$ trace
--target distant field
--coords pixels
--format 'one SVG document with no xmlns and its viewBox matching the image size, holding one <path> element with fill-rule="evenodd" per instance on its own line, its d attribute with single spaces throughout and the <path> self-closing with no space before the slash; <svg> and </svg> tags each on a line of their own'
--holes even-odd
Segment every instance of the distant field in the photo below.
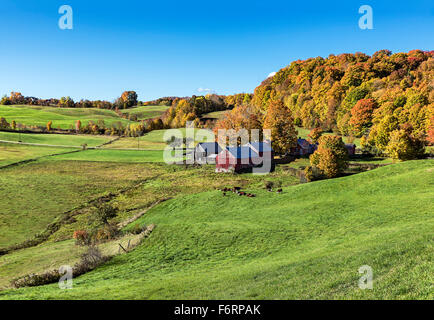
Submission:
<svg viewBox="0 0 434 320">
<path fill-rule="evenodd" d="M 298 137 L 300 137 L 304 139 L 307 139 L 311 129 L 308 129 L 300 127 L 296 127 L 296 129 L 298 132 Z M 353 142 L 359 149 L 360 147 L 360 138 L 355 138 Z M 344 143 L 349 143 L 348 138 L 350 137 L 342 136 Z M 325 135 L 335 135 L 334 133 L 330 133 L 326 132 Z"/>
<path fill-rule="evenodd" d="M 84 126 L 90 121 L 94 121 L 95 123 L 99 120 L 104 120 L 104 124 L 108 126 L 116 122 L 120 122 L 124 124 L 130 123 L 130 121 L 119 117 L 114 111 L 102 109 L 88 108 L 60 108 L 52 107 L 30 106 L 8 106 L 0 105 L 0 117 L 4 117 L 10 124 L 14 120 L 18 123 L 30 126 L 32 125 L 45 126 L 51 120 L 53 128 L 69 129 L 74 126 L 77 120 L 81 121 Z"/>
<path fill-rule="evenodd" d="M 96 150 L 87 150 L 72 154 L 67 154 L 58 156 L 50 157 L 50 161 L 70 160 L 83 161 L 110 162 L 136 163 L 155 162 L 164 162 L 163 157 L 163 151 L 128 150 L 100 149 Z"/>
<path fill-rule="evenodd" d="M 121 112 L 126 114 L 135 115 L 137 116 L 138 120 L 142 120 L 154 118 L 158 117 L 164 113 L 169 107 L 167 106 L 138 106 L 140 107 L 130 108 L 132 109 L 121 110 Z"/>
<path fill-rule="evenodd" d="M 148 133 L 141 137 L 137 138 L 128 137 L 126 138 L 122 138 L 104 147 L 108 149 L 131 149 L 154 150 L 164 150 L 167 145 L 164 140 L 164 135 L 167 130 L 155 130 Z M 186 137 L 186 128 L 179 128 L 181 129 L 176 129 L 182 137 Z M 197 138 L 194 145 L 199 142 L 205 141 L 206 140 L 202 137 L 197 136 Z M 199 131 L 194 131 L 195 135 Z"/>
<path fill-rule="evenodd" d="M 111 140 L 113 138 L 102 136 L 85 135 L 49 134 L 22 134 L 11 132 L 0 132 L 0 140 L 16 142 L 20 141 L 24 143 L 45 144 L 49 145 L 70 146 L 81 146 L 82 144 L 86 144 L 90 147 L 98 146 Z"/>
<path fill-rule="evenodd" d="M 223 111 L 218 111 L 205 114 L 202 115 L 202 118 L 206 118 L 217 119 L 221 118 L 226 111 L 227 113 L 227 110 Z"/>
<path fill-rule="evenodd" d="M 21 161 L 31 159 L 38 158 L 38 157 L 67 152 L 72 151 L 77 149 L 47 147 L 33 146 L 4 143 L 0 143 L 0 167 Z"/>
<path fill-rule="evenodd" d="M 263 183 L 254 190 L 256 198 L 239 197 L 231 193 L 224 197 L 220 191 L 208 191 L 179 197 L 156 206 L 131 225 L 156 223 L 157 227 L 150 237 L 131 253 L 119 256 L 93 271 L 74 279 L 74 290 L 59 290 L 58 283 L 40 287 L 1 291 L 0 299 L 265 299 L 432 299 L 433 247 L 432 231 L 434 226 L 432 211 L 434 162 L 430 159 L 401 163 L 347 177 L 293 186 L 285 185 L 283 194 L 269 193 L 263 189 Z M 149 183 L 144 189 L 167 191 L 167 181 L 188 191 L 191 172 L 184 175 L 174 167 L 174 174 Z M 374 274 L 373 290 L 359 290 L 359 268 L 364 265 L 372 266 Z M 194 186 L 196 192 L 204 182 L 204 171 L 200 168 Z M 137 190 L 134 199 L 140 199 L 143 191 Z M 219 179 L 233 175 L 212 175 Z M 236 177 L 246 181 L 251 175 Z"/>
</svg>

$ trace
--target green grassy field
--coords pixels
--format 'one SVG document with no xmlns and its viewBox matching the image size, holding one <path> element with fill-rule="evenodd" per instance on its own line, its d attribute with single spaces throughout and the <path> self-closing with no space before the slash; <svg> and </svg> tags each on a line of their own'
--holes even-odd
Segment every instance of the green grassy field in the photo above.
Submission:
<svg viewBox="0 0 434 320">
<path fill-rule="evenodd" d="M 167 147 L 167 143 L 164 140 L 164 135 L 167 130 L 155 130 L 148 133 L 143 136 L 136 138 L 132 137 L 128 137 L 122 138 L 108 145 L 104 146 L 104 148 L 109 149 L 131 149 L 154 150 L 163 150 Z M 179 133 L 184 137 L 186 137 L 186 128 L 174 129 L 179 131 Z M 199 142 L 207 140 L 202 137 L 197 136 L 197 140 L 195 136 L 194 146 Z M 194 134 L 199 133 L 195 129 Z"/>
<path fill-rule="evenodd" d="M 311 129 L 304 128 L 300 127 L 296 127 L 296 129 L 298 132 L 298 137 L 300 137 L 304 139 L 307 139 Z M 355 138 L 353 142 L 359 149 L 360 147 L 360 138 Z M 348 142 L 349 137 L 342 136 L 344 143 L 349 143 L 349 140 Z M 334 135 L 336 134 L 332 133 L 326 132 L 325 135 Z"/>
<path fill-rule="evenodd" d="M 103 266 L 74 280 L 74 290 L 60 290 L 56 284 L 41 287 L 1 291 L 0 299 L 269 299 L 433 299 L 433 236 L 434 163 L 431 159 L 401 163 L 347 177 L 294 186 L 284 185 L 284 194 L 269 193 L 263 190 L 263 177 L 248 182 L 250 175 L 237 176 L 239 182 L 245 181 L 246 189 L 256 192 L 257 198 L 239 197 L 233 194 L 223 197 L 220 191 L 193 192 L 163 203 L 153 208 L 135 223 L 155 223 L 157 227 L 149 239 L 131 253 L 116 257 Z M 164 191 L 166 182 L 170 180 L 174 187 L 184 188 L 180 175 L 184 169 L 177 167 L 164 167 L 173 173 L 142 188 L 159 187 Z M 370 265 L 374 273 L 374 290 L 362 290 L 358 289 L 359 266 Z M 200 178 L 202 167 L 194 180 L 198 191 L 207 179 Z M 138 189 L 136 194 L 126 197 L 127 203 L 141 197 Z M 228 177 L 232 175 L 213 175 L 208 177 Z M 185 179 L 191 178 L 191 172 L 186 172 Z"/>
<path fill-rule="evenodd" d="M 86 144 L 90 147 L 95 147 L 105 143 L 113 139 L 114 138 L 102 136 L 82 135 L 51 134 L 22 134 L 11 132 L 0 132 L 0 140 L 25 143 L 40 144 L 62 146 L 74 146 L 79 147 L 84 144 Z"/>
<path fill-rule="evenodd" d="M 19 243 L 31 238 L 36 234 L 42 231 L 52 222 L 66 212 L 91 200 L 106 194 L 135 184 L 141 175 L 145 176 L 153 174 L 144 167 L 125 164 L 121 166 L 115 163 L 106 163 L 102 164 L 89 162 L 67 162 L 41 160 L 17 167 L 1 169 L 0 174 L 0 248 Z"/>
<path fill-rule="evenodd" d="M 169 107 L 167 106 L 154 106 L 148 105 L 150 106 L 142 106 L 120 111 L 123 113 L 132 115 L 136 115 L 138 120 L 142 120 L 155 118 L 158 117 L 164 113 Z"/>
<path fill-rule="evenodd" d="M 216 112 L 207 113 L 202 115 L 202 118 L 219 119 L 222 117 L 225 112 L 228 112 L 226 111 L 214 111 Z"/>
<path fill-rule="evenodd" d="M 90 121 L 96 122 L 99 120 L 104 120 L 105 125 L 108 126 L 116 122 L 120 122 L 125 125 L 131 122 L 119 117 L 115 112 L 110 110 L 90 108 L 86 109 L 82 108 L 63 108 L 34 106 L 8 106 L 0 105 L 0 117 L 4 117 L 10 124 L 14 120 L 19 123 L 29 126 L 34 125 L 45 127 L 49 121 L 52 121 L 52 128 L 56 128 L 67 129 L 74 128 L 76 121 L 80 120 L 84 126 Z"/>
<path fill-rule="evenodd" d="M 125 150 L 103 149 L 99 149 L 95 150 L 88 150 L 77 153 L 61 155 L 52 157 L 50 157 L 50 161 L 58 161 L 67 160 L 84 161 L 107 162 L 132 163 L 160 162 L 164 162 L 163 151 L 134 150 Z"/>
<path fill-rule="evenodd" d="M 8 165 L 22 161 L 41 157 L 50 155 L 63 153 L 72 151 L 77 149 L 66 148 L 44 147 L 39 146 L 23 145 L 4 143 L 0 143 L 0 167 Z"/>
<path fill-rule="evenodd" d="M 6 286 L 15 277 L 54 268 L 59 263 L 74 264 L 81 250 L 73 246 L 70 240 L 75 230 L 86 230 L 89 220 L 95 212 L 92 205 L 81 207 L 76 206 L 103 194 L 114 193 L 111 204 L 120 209 L 117 216 L 111 222 L 121 222 L 149 207 L 157 201 L 168 198 L 174 198 L 210 190 L 227 185 L 251 185 L 256 188 L 262 185 L 262 177 L 250 175 L 239 176 L 215 174 L 211 167 L 198 167 L 168 166 L 164 164 L 152 163 L 143 164 L 96 162 L 85 162 L 65 161 L 51 162 L 44 159 L 25 166 L 11 168 L 1 173 L 0 196 L 5 200 L 1 202 L 0 229 L 0 248 L 23 241 L 42 231 L 47 224 L 60 218 L 63 212 L 73 210 L 76 214 L 74 220 L 63 225 L 41 245 L 16 251 L 0 257 L 0 288 Z M 297 183 L 295 178 L 282 172 L 272 174 L 268 178 L 287 186 Z M 121 189 L 130 186 L 135 186 L 124 193 L 118 193 Z M 18 195 L 14 192 L 19 184 L 22 189 Z M 62 190 L 61 194 L 54 191 L 55 187 Z M 13 201 L 20 198 L 19 204 Z"/>
</svg>

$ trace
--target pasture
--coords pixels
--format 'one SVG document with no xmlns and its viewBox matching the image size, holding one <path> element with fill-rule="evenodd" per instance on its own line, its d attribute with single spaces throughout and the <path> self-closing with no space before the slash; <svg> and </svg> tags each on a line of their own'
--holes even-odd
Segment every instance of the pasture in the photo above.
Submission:
<svg viewBox="0 0 434 320">
<path fill-rule="evenodd" d="M 34 144 L 50 145 L 72 147 L 80 147 L 84 144 L 87 144 L 88 147 L 95 147 L 110 141 L 115 138 L 103 136 L 83 135 L 52 134 L 21 134 L 13 132 L 0 132 L 0 140 L 15 142 L 18 142 Z"/>
<path fill-rule="evenodd" d="M 122 113 L 130 115 L 134 115 L 137 116 L 137 121 L 155 118 L 160 116 L 170 107 L 166 106 L 158 106 L 160 105 L 153 106 L 149 105 L 147 106 L 140 106 L 129 109 L 123 110 L 121 110 Z"/>
<path fill-rule="evenodd" d="M 120 117 L 112 110 L 89 108 L 63 108 L 39 106 L 21 105 L 8 106 L 0 105 L 0 117 L 4 117 L 10 124 L 14 120 L 18 123 L 28 126 L 33 126 L 33 125 L 45 127 L 49 121 L 52 121 L 52 128 L 69 129 L 74 128 L 76 121 L 80 120 L 83 126 L 87 124 L 90 120 L 96 123 L 99 121 L 104 121 L 105 126 L 110 126 L 115 123 L 121 123 L 125 125 L 131 122 Z"/>
<path fill-rule="evenodd" d="M 37 158 L 41 157 L 46 156 L 68 152 L 76 150 L 71 148 L 47 147 L 24 145 L 5 143 L 0 142 L 0 167 L 23 161 Z"/>
<path fill-rule="evenodd" d="M 104 148 L 111 149 L 128 149 L 151 150 L 163 150 L 168 146 L 164 139 L 164 135 L 167 130 L 155 130 L 147 133 L 143 136 L 135 138 L 133 137 L 124 137 L 108 145 L 104 146 Z M 199 133 L 198 129 L 193 130 L 194 139 L 194 143 L 193 147 L 200 142 L 207 141 L 204 137 L 197 135 Z M 179 129 L 174 129 L 180 137 L 186 137 L 186 128 L 181 128 Z"/>
<path fill-rule="evenodd" d="M 184 169 L 177 167 L 154 167 L 149 170 L 171 170 L 156 180 L 152 179 L 131 194 L 115 200 L 129 208 L 145 189 L 160 188 L 163 192 L 168 181 L 175 188 L 188 190 L 190 178 L 195 186 L 189 195 L 184 193 L 153 208 L 131 225 L 156 223 L 157 227 L 150 238 L 132 252 L 118 256 L 99 268 L 74 280 L 74 290 L 60 290 L 56 284 L 39 287 L 0 291 L 0 299 L 263 299 L 432 299 L 433 249 L 432 231 L 434 224 L 432 213 L 432 200 L 434 196 L 434 163 L 431 159 L 401 163 L 346 177 L 299 185 L 284 184 L 284 193 L 267 193 L 263 188 L 263 178 L 250 180 L 251 176 L 207 175 L 208 179 L 201 177 L 206 168 L 199 169 L 196 176 L 191 170 L 179 175 Z M 236 177 L 246 190 L 256 193 L 256 198 L 239 197 L 231 193 L 224 197 L 221 191 L 214 190 L 204 181 L 210 181 L 215 186 L 220 185 L 212 177 L 221 177 L 220 184 L 233 185 L 232 177 Z M 358 289 L 359 268 L 364 265 L 370 265 L 374 272 L 374 290 L 362 290 Z M 10 259 L 22 253 L 14 252 Z M 37 165 L 42 166 L 49 161 Z"/>
</svg>

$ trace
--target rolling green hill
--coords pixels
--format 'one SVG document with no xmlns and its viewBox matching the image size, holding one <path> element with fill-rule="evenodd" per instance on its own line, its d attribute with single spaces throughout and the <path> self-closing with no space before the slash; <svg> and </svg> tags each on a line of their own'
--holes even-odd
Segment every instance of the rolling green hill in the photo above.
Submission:
<svg viewBox="0 0 434 320">
<path fill-rule="evenodd" d="M 80 120 L 84 126 L 90 121 L 96 122 L 99 120 L 104 120 L 105 125 L 110 125 L 115 122 L 120 122 L 124 124 L 130 123 L 129 121 L 118 116 L 114 111 L 102 109 L 88 108 L 59 108 L 53 107 L 31 106 L 26 105 L 20 106 L 8 106 L 0 105 L 0 117 L 4 117 L 9 123 L 14 120 L 18 123 L 30 126 L 32 125 L 45 126 L 50 121 L 52 121 L 52 128 L 70 129 L 70 127 L 75 125 L 76 121 Z"/>
<path fill-rule="evenodd" d="M 150 106 L 142 106 L 120 111 L 123 113 L 132 115 L 136 115 L 138 120 L 143 120 L 148 119 L 155 118 L 163 114 L 169 107 L 167 106 L 160 106 L 158 105 L 154 106 L 148 105 Z"/>
<path fill-rule="evenodd" d="M 433 240 L 434 218 L 432 213 L 434 194 L 434 162 L 429 159 L 396 164 L 348 177 L 286 187 L 283 194 L 270 193 L 252 186 L 257 198 L 238 197 L 232 194 L 223 197 L 221 191 L 210 191 L 174 199 L 155 207 L 135 223 L 155 223 L 157 227 L 149 239 L 131 253 L 116 257 L 105 265 L 74 280 L 74 290 L 60 290 L 56 284 L 41 287 L 1 291 L 0 299 L 123 299 L 334 299 L 433 299 L 432 285 L 434 272 L 433 257 Z M 374 290 L 362 290 L 358 289 L 359 268 L 364 265 L 372 266 L 374 274 Z"/>
<path fill-rule="evenodd" d="M 81 135 L 53 134 L 21 134 L 13 132 L 0 132 L 0 140 L 15 142 L 29 143 L 34 144 L 51 145 L 71 147 L 79 147 L 86 143 L 90 147 L 95 147 L 103 144 L 115 138 L 103 136 Z"/>
</svg>

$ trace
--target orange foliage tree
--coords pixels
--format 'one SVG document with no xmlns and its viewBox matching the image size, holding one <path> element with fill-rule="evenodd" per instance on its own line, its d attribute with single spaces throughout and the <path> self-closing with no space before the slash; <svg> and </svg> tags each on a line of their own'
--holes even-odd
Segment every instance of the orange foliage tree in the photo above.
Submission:
<svg viewBox="0 0 434 320">
<path fill-rule="evenodd" d="M 376 102 L 372 99 L 360 99 L 356 104 L 351 110 L 351 114 L 350 125 L 352 129 L 353 134 L 357 136 L 361 136 L 366 134 L 367 130 L 372 126 L 372 116 L 374 111 L 376 107 Z"/>
<path fill-rule="evenodd" d="M 295 129 L 291 111 L 286 107 L 284 105 L 282 101 L 278 100 L 270 100 L 265 118 L 263 128 L 271 130 L 271 139 L 273 148 L 275 152 L 281 154 L 285 154 L 289 152 L 291 148 L 296 147 L 297 136 L 297 132 Z"/>
</svg>

